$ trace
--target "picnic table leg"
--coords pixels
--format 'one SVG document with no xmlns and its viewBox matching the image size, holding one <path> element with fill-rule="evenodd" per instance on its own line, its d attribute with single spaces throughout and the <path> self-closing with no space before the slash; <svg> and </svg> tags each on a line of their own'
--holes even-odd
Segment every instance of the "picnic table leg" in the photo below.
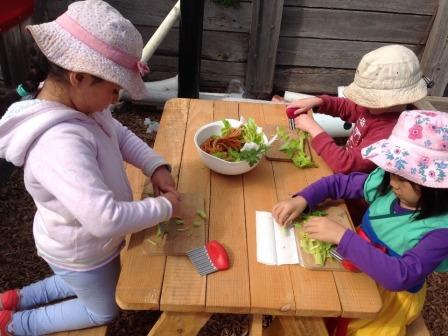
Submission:
<svg viewBox="0 0 448 336">
<path fill-rule="evenodd" d="M 252 316 L 251 314 L 251 319 L 249 329 L 249 336 L 263 336 L 262 321 L 263 323 L 263 315 L 259 314 L 253 314 Z"/>
<path fill-rule="evenodd" d="M 263 336 L 285 336 L 289 335 L 302 336 L 329 336 L 324 323 L 323 318 L 305 317 L 282 316 L 274 317 L 272 322 L 267 329 L 263 330 Z"/>
<path fill-rule="evenodd" d="M 196 336 L 200 330 L 210 318 L 212 314 L 210 313 L 191 313 L 169 312 L 163 312 L 155 324 L 149 332 L 148 336 L 170 336 L 174 335 L 185 336 Z"/>
</svg>

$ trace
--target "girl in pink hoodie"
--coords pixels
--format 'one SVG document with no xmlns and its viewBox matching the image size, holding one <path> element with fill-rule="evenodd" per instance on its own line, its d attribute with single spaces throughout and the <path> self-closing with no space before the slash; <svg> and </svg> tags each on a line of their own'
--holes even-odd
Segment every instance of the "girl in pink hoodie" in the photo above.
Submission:
<svg viewBox="0 0 448 336">
<path fill-rule="evenodd" d="M 49 264 L 55 275 L 21 289 L 10 290 L 0 295 L 0 335 L 43 335 L 60 331 L 85 328 L 110 322 L 118 313 L 115 301 L 115 290 L 120 268 L 119 256 L 126 235 L 155 225 L 177 214 L 181 202 L 167 162 L 134 134 L 112 117 L 107 107 L 117 101 L 119 89 L 126 89 L 134 99 L 142 99 L 147 92 L 141 77 L 148 67 L 140 62 L 143 44 L 142 38 L 133 25 L 111 6 L 100 0 L 73 2 L 65 13 L 52 22 L 27 27 L 41 52 L 39 67 L 46 74 L 44 84 L 36 98 L 13 103 L 0 121 L 0 156 L 15 165 L 24 167 L 25 186 L 35 202 L 37 209 L 33 225 L 33 232 L 38 254 Z M 151 178 L 156 197 L 134 202 L 122 161 L 132 163 Z M 19 95 L 24 95 L 23 87 L 18 88 Z"/>
</svg>

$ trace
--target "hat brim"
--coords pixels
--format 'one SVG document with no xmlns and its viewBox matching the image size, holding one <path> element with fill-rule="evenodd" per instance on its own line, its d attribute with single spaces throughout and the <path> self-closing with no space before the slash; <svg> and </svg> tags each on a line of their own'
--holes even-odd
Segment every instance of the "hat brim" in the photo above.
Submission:
<svg viewBox="0 0 448 336">
<path fill-rule="evenodd" d="M 364 88 L 359 86 L 354 82 L 349 85 L 344 91 L 344 96 L 361 106 L 368 108 L 383 108 L 414 103 L 427 96 L 427 89 L 426 82 L 422 79 L 415 84 L 408 87 L 393 89 L 380 89 Z"/>
<path fill-rule="evenodd" d="M 447 169 L 440 168 L 448 166 L 448 160 L 440 159 L 433 160 L 423 153 L 418 153 L 415 148 L 410 149 L 402 145 L 397 145 L 397 141 L 390 141 L 390 139 L 385 139 L 377 142 L 369 146 L 362 149 L 362 155 L 364 159 L 368 159 L 387 172 L 398 175 L 417 184 L 433 188 L 448 188 L 448 180 L 446 177 Z"/>
<path fill-rule="evenodd" d="M 58 23 L 53 21 L 46 23 L 27 26 L 39 48 L 47 58 L 51 62 L 67 70 L 87 73 L 98 77 L 104 80 L 112 82 L 118 85 L 130 93 L 131 99 L 140 100 L 146 98 L 148 93 L 140 74 L 135 70 L 126 68 L 110 60 L 77 39 L 60 27 Z"/>
</svg>

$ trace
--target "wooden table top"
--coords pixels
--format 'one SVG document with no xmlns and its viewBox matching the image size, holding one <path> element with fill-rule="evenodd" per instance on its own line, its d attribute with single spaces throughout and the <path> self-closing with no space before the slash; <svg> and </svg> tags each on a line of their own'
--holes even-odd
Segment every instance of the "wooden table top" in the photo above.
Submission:
<svg viewBox="0 0 448 336">
<path fill-rule="evenodd" d="M 312 271 L 297 265 L 269 266 L 256 262 L 256 251 L 255 212 L 259 210 L 270 211 L 276 202 L 287 198 L 310 183 L 332 173 L 327 165 L 314 153 L 313 157 L 319 168 L 297 169 L 292 164 L 263 159 L 257 167 L 244 175 L 226 176 L 211 172 L 200 160 L 193 142 L 194 133 L 201 126 L 212 121 L 227 118 L 252 117 L 259 126 L 281 124 L 287 126 L 284 105 L 243 103 L 205 100 L 173 99 L 166 103 L 154 147 L 173 167 L 173 173 L 180 191 L 200 193 L 204 195 L 209 218 L 208 240 L 215 239 L 223 243 L 229 254 L 231 266 L 228 270 L 214 273 L 204 277 L 199 275 L 187 257 L 148 256 L 141 252 L 144 233 L 136 233 L 131 236 L 128 248 L 123 254 L 122 269 L 117 288 L 116 298 L 120 308 L 132 310 L 160 310 L 170 312 L 197 312 L 244 313 L 301 316 L 336 316 L 366 318 L 373 318 L 381 307 L 381 300 L 375 282 L 366 275 L 361 273 L 322 271 Z"/>
</svg>

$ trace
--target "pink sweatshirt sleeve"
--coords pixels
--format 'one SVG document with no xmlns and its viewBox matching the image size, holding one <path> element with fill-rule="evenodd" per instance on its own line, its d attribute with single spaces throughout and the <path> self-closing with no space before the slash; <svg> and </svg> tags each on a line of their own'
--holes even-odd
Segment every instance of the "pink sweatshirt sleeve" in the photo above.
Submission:
<svg viewBox="0 0 448 336">
<path fill-rule="evenodd" d="M 121 124 L 118 120 L 114 119 L 120 149 L 124 160 L 129 163 L 142 170 L 146 176 L 151 176 L 157 168 L 163 165 L 168 165 L 164 158 L 158 154 L 147 144 L 126 127 Z"/>
</svg>

